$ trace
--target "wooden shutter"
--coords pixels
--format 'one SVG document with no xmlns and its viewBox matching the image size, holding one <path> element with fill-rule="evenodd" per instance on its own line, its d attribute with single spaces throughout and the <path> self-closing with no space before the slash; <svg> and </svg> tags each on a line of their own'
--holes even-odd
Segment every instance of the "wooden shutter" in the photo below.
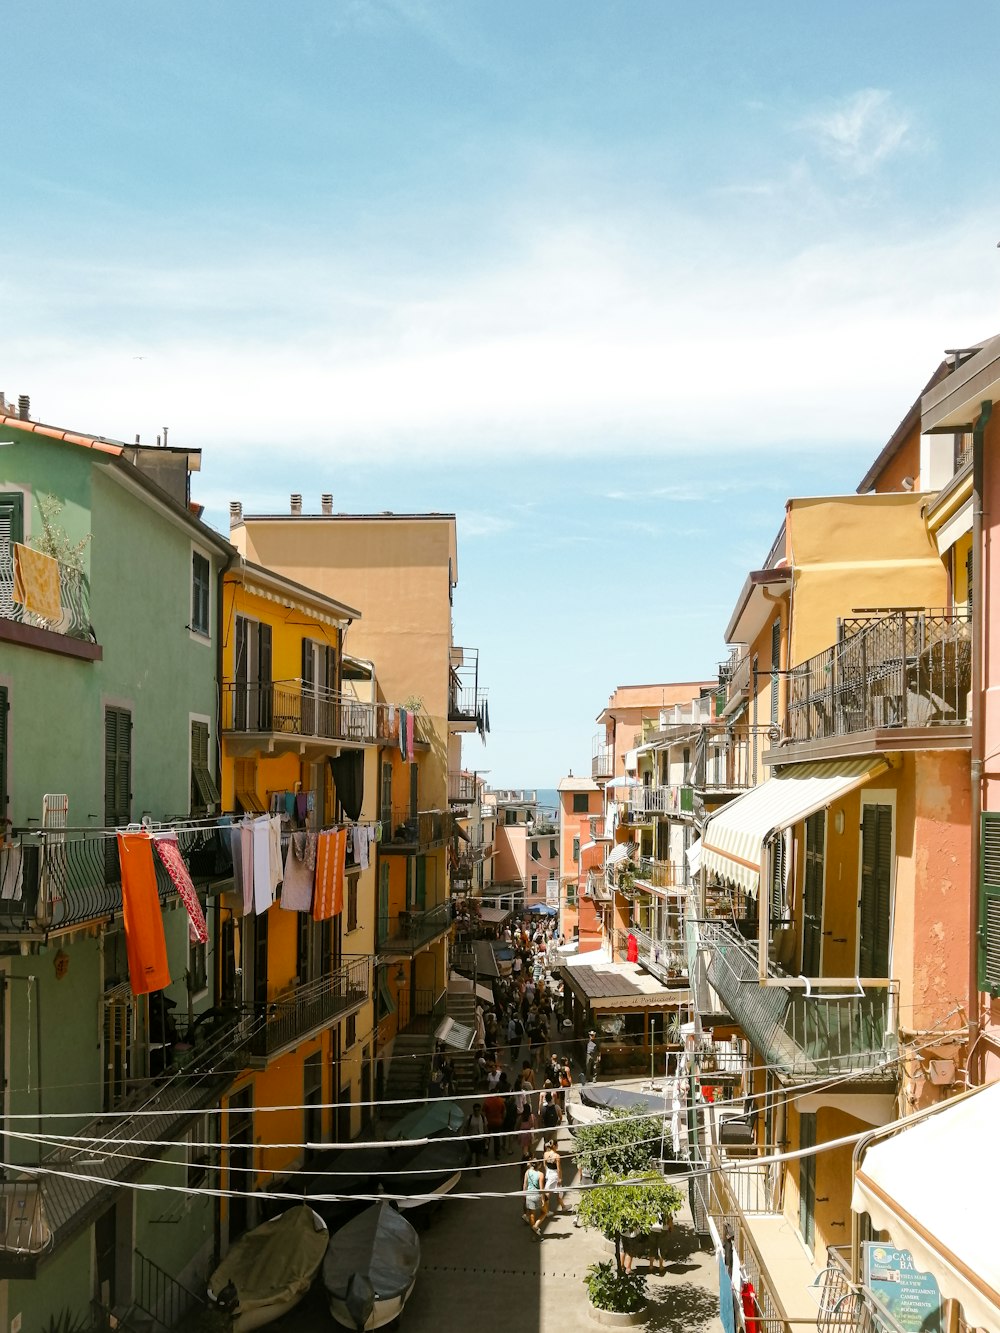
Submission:
<svg viewBox="0 0 1000 1333">
<path fill-rule="evenodd" d="M 390 763 L 383 763 L 381 770 L 380 820 L 387 825 L 391 825 L 392 819 L 392 767 Z M 387 841 L 391 836 L 391 828 L 385 831 Z"/>
<path fill-rule="evenodd" d="M 782 831 L 771 844 L 770 916 L 773 925 L 777 925 L 783 919 L 785 907 L 786 856 L 786 835 Z"/>
<path fill-rule="evenodd" d="M 426 908 L 426 859 L 423 855 L 416 858 L 415 891 L 414 907 L 423 912 Z"/>
<path fill-rule="evenodd" d="M 821 959 L 825 849 L 825 812 L 819 811 L 806 820 L 806 827 L 803 896 L 803 931 L 802 962 L 803 974 L 808 977 L 818 977 Z"/>
<path fill-rule="evenodd" d="M 258 673 L 257 677 L 259 684 L 259 729 L 265 732 L 272 729 L 272 626 L 260 622 L 258 629 Z"/>
<path fill-rule="evenodd" d="M 131 800 L 131 740 L 132 720 L 129 710 L 108 706 L 105 711 L 105 827 L 120 827 L 130 822 Z"/>
<path fill-rule="evenodd" d="M 13 544 L 23 541 L 23 496 L 19 493 L 0 494 L 0 617 L 9 618 L 14 614 L 13 591 Z"/>
<path fill-rule="evenodd" d="M 773 622 L 771 634 L 770 721 L 774 724 L 779 723 L 779 692 L 780 678 L 779 674 L 780 664 L 781 630 L 781 623 L 778 619 Z"/>
<path fill-rule="evenodd" d="M 979 944 L 979 989 L 995 996 L 1000 994 L 1000 812 L 983 812 L 981 819 L 980 874 L 980 893 L 978 930 Z"/>
<path fill-rule="evenodd" d="M 221 805 L 221 799 L 211 771 L 209 760 L 209 730 L 207 722 L 191 721 L 192 808 L 193 812 L 207 813 L 207 807 Z"/>
<path fill-rule="evenodd" d="M 974 589 L 973 580 L 974 558 L 973 548 L 970 546 L 966 556 L 967 601 L 967 613 L 971 617 L 974 605 Z"/>
<path fill-rule="evenodd" d="M 859 964 L 859 976 L 888 977 L 891 924 L 892 836 L 892 806 L 867 804 L 863 808 Z"/>
<path fill-rule="evenodd" d="M 418 810 L 418 765 L 414 762 L 409 765 L 409 815 L 411 819 L 416 817 Z"/>
</svg>

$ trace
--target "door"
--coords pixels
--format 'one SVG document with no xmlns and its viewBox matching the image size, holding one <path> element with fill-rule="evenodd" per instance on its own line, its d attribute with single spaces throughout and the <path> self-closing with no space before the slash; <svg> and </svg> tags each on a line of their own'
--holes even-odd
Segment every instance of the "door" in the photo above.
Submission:
<svg viewBox="0 0 1000 1333">
<path fill-rule="evenodd" d="M 273 713 L 272 701 L 271 658 L 272 631 L 270 626 L 243 616 L 236 616 L 236 631 L 234 685 L 234 729 L 238 731 L 266 731 L 271 729 Z"/>
<path fill-rule="evenodd" d="M 230 1097 L 229 1109 L 228 1190 L 232 1191 L 228 1199 L 230 1244 L 247 1230 L 249 1222 L 249 1195 L 253 1188 L 253 1091 L 250 1085 Z"/>
<path fill-rule="evenodd" d="M 94 1225 L 96 1298 L 104 1310 L 111 1311 L 117 1303 L 116 1279 L 117 1233 L 116 1205 L 113 1204 L 98 1217 Z"/>
<path fill-rule="evenodd" d="M 862 977 L 888 978 L 890 960 L 892 897 L 892 827 L 893 807 L 888 804 L 865 804 L 862 808 L 862 853 L 859 928 L 858 974 Z"/>
<path fill-rule="evenodd" d="M 387 839 L 391 837 L 392 829 L 392 764 L 383 762 L 381 770 L 380 811 L 380 820 L 386 827 L 383 834 Z"/>
<path fill-rule="evenodd" d="M 317 1144 L 322 1142 L 323 1131 L 322 1092 L 322 1052 L 318 1051 L 304 1059 L 303 1072 L 304 1081 L 303 1096 L 304 1114 L 303 1127 L 306 1144 Z"/>
<path fill-rule="evenodd" d="M 415 890 L 413 906 L 417 910 L 423 912 L 426 908 L 427 860 L 425 856 L 417 855 L 415 869 Z M 537 881 L 537 876 L 533 878 Z"/>
<path fill-rule="evenodd" d="M 802 974 L 808 978 L 820 977 L 825 866 L 825 812 L 821 811 L 809 816 L 805 825 L 805 850 L 803 908 Z"/>
<path fill-rule="evenodd" d="M 117 707 L 105 707 L 105 828 L 122 828 L 131 821 L 131 743 L 132 723 L 130 711 Z M 105 850 L 105 864 L 108 883 L 116 881 L 120 874 L 120 869 L 117 845 L 114 839 L 107 838 Z"/>
<path fill-rule="evenodd" d="M 254 956 L 253 999 L 259 1013 L 265 1011 L 268 995 L 268 913 L 264 912 L 254 917 Z"/>
<path fill-rule="evenodd" d="M 802 1238 L 809 1250 L 813 1252 L 815 1241 L 816 1163 L 815 1154 L 810 1154 L 799 1159 L 799 1225 Z M 800 1123 L 799 1146 L 802 1150 L 814 1148 L 816 1143 L 816 1117 L 814 1113 L 804 1113 L 799 1116 Z"/>
<path fill-rule="evenodd" d="M 389 881 L 390 869 L 387 861 L 382 861 L 379 868 L 378 907 L 377 934 L 378 939 L 384 940 L 389 932 Z"/>
</svg>

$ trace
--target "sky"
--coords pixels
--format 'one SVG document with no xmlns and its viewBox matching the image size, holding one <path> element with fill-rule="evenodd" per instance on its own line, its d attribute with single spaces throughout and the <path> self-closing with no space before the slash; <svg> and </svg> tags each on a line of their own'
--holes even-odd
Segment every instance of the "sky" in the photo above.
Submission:
<svg viewBox="0 0 1000 1333">
<path fill-rule="evenodd" d="M 194 493 L 222 531 L 232 498 L 251 512 L 284 509 L 295 490 L 312 513 L 326 490 L 343 512 L 429 509 L 459 516 L 455 641 L 478 648 L 493 729 L 486 747 L 467 739 L 465 761 L 497 785 L 552 787 L 565 772 L 588 773 L 596 716 L 617 684 L 710 678 L 726 654 L 723 632 L 747 572 L 766 556 L 790 495 L 851 493 L 947 349 L 1000 332 L 1000 185 L 985 159 L 1000 119 L 990 56 L 1000 37 L 1000 8 L 985 0 L 944 10 L 923 0 L 842 0 L 835 6 L 738 0 L 697 7 L 668 0 L 323 0 L 19 3 L 5 7 L 2 134 L 5 199 L 0 212 L 0 390 L 30 394 L 36 420 L 147 444 L 167 425 L 171 444 L 204 450 Z"/>
</svg>

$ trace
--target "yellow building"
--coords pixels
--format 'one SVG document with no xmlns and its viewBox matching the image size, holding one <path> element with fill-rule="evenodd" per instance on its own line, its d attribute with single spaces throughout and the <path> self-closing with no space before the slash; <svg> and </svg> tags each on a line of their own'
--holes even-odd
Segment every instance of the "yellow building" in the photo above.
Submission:
<svg viewBox="0 0 1000 1333">
<path fill-rule="evenodd" d="M 231 507 L 231 541 L 247 557 L 330 596 L 343 596 L 360 609 L 362 618 L 351 630 L 352 651 L 375 663 L 380 687 L 414 721 L 412 745 L 398 745 L 399 707 L 394 710 L 395 732 L 380 739 L 377 810 L 384 834 L 378 846 L 377 953 L 378 1090 L 390 1099 L 422 1091 L 429 1059 L 430 1039 L 447 1006 L 451 917 L 449 865 L 455 836 L 448 791 L 462 771 L 462 733 L 477 731 L 484 740 L 489 725 L 485 693 L 478 678 L 478 652 L 452 643 L 452 599 L 458 576 L 455 517 L 448 514 L 334 514 L 331 497 L 324 495 L 321 514 L 303 514 L 298 496 L 287 514 L 244 515 L 238 503 Z"/>
<path fill-rule="evenodd" d="M 359 611 L 262 567 L 240 560 L 225 574 L 222 593 L 222 668 L 220 685 L 221 789 L 223 809 L 251 820 L 270 815 L 280 820 L 282 862 L 289 854 L 290 841 L 307 862 L 320 830 L 346 826 L 341 904 L 327 919 L 314 919 L 308 896 L 294 898 L 287 877 L 276 900 L 268 906 L 259 882 L 244 894 L 238 872 L 235 889 L 220 902 L 217 992 L 225 1013 L 235 1011 L 246 1031 L 244 1075 L 235 1080 L 223 1122 L 229 1149 L 224 1187 L 265 1187 L 301 1161 L 303 1151 L 282 1145 L 345 1139 L 360 1128 L 373 1094 L 374 1036 L 372 958 L 375 948 L 375 852 L 361 845 L 361 829 L 375 826 L 378 797 L 377 743 L 381 720 L 371 665 L 344 655 L 344 635 Z M 231 1238 L 256 1221 L 245 1198 L 223 1200 L 224 1231 Z"/>
</svg>

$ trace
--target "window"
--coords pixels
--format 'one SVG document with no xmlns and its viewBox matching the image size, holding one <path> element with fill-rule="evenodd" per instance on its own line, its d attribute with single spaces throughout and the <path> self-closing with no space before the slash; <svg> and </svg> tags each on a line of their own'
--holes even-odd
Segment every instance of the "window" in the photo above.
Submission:
<svg viewBox="0 0 1000 1333">
<path fill-rule="evenodd" d="M 353 1046 L 357 1041 L 356 1020 L 356 1015 L 352 1014 L 346 1019 L 345 1026 L 345 1046 L 349 1048 Z"/>
<path fill-rule="evenodd" d="M 979 989 L 994 996 L 1000 994 L 1000 812 L 983 812 L 981 819 L 980 876 L 979 928 Z"/>
<path fill-rule="evenodd" d="M 216 1141 L 217 1125 L 214 1117 L 200 1116 L 191 1121 L 187 1137 L 187 1189 L 201 1188 L 209 1183 L 216 1185 L 216 1181 L 209 1181 L 210 1172 L 215 1163 L 215 1149 L 210 1145 Z"/>
<path fill-rule="evenodd" d="M 214 812 L 222 802 L 211 771 L 209 757 L 209 727 L 207 722 L 192 720 L 190 740 L 191 768 L 191 815 L 207 815 Z"/>
<path fill-rule="evenodd" d="M 376 1015 L 379 1021 L 396 1011 L 396 1001 L 391 989 L 387 967 L 380 967 L 378 973 L 378 985 Z"/>
<path fill-rule="evenodd" d="M 11 618 L 14 612 L 13 593 L 13 545 L 23 540 L 23 511 L 24 497 L 19 493 L 0 494 L 0 616 Z"/>
<path fill-rule="evenodd" d="M 779 925 L 784 920 L 786 903 L 787 854 L 785 834 L 781 832 L 771 845 L 771 860 L 770 915 L 772 927 Z"/>
<path fill-rule="evenodd" d="M 347 878 L 347 928 L 349 932 L 357 929 L 358 923 L 358 878 L 355 874 Z"/>
<path fill-rule="evenodd" d="M 9 796 L 8 785 L 8 746 L 7 742 L 9 701 L 9 693 L 7 687 L 0 687 L 0 838 L 4 834 L 4 821 L 7 817 Z"/>
<path fill-rule="evenodd" d="M 892 806 L 887 804 L 864 804 L 862 808 L 862 855 L 859 934 L 859 976 L 888 977 L 891 933 L 892 835 Z"/>
<path fill-rule="evenodd" d="M 235 788 L 236 800 L 240 808 L 239 813 L 264 813 L 264 806 L 257 792 L 257 764 L 255 759 L 236 759 L 234 766 Z"/>
<path fill-rule="evenodd" d="M 204 993 L 207 989 L 208 984 L 207 971 L 207 944 L 189 940 L 187 987 L 191 997 Z M 203 912 L 206 912 L 207 902 L 206 896 L 198 894 Z"/>
<path fill-rule="evenodd" d="M 805 977 L 816 977 L 820 976 L 824 885 L 825 811 L 819 811 L 808 817 L 805 826 L 805 863 L 804 867 L 802 972 Z"/>
<path fill-rule="evenodd" d="M 237 731 L 270 731 L 272 724 L 272 627 L 238 614 L 236 618 L 233 708 L 233 728 Z"/>
<path fill-rule="evenodd" d="M 574 836 L 572 846 L 572 859 L 574 863 L 579 863 L 580 857 L 580 838 Z"/>
<path fill-rule="evenodd" d="M 553 860 L 557 859 L 558 855 L 558 851 L 557 844 L 555 839 L 550 839 L 550 846 L 549 857 Z"/>
<path fill-rule="evenodd" d="M 192 554 L 192 587 L 191 630 L 206 637 L 210 635 L 210 565 L 208 559 L 197 551 Z"/>
<path fill-rule="evenodd" d="M 586 793 L 574 793 L 572 807 L 573 813 L 588 813 L 589 809 L 589 795 Z"/>
<path fill-rule="evenodd" d="M 532 895 L 536 895 L 538 891 L 538 876 L 535 874 L 530 877 L 530 891 Z"/>
<path fill-rule="evenodd" d="M 517 824 L 517 812 L 513 809 L 505 809 L 505 825 L 509 826 Z"/>
<path fill-rule="evenodd" d="M 131 815 L 131 740 L 132 722 L 130 712 L 124 708 L 105 707 L 105 827 L 112 828 L 125 826 L 129 823 Z"/>
<path fill-rule="evenodd" d="M 530 857 L 534 860 L 538 860 L 539 856 L 538 843 L 533 841 L 530 846 Z"/>
<path fill-rule="evenodd" d="M 814 1153 L 810 1153 L 799 1159 L 799 1224 L 802 1238 L 811 1253 L 815 1243 L 816 1163 L 816 1157 Z M 799 1149 L 806 1150 L 814 1148 L 816 1144 L 816 1113 L 801 1113 L 799 1119 Z"/>
</svg>

